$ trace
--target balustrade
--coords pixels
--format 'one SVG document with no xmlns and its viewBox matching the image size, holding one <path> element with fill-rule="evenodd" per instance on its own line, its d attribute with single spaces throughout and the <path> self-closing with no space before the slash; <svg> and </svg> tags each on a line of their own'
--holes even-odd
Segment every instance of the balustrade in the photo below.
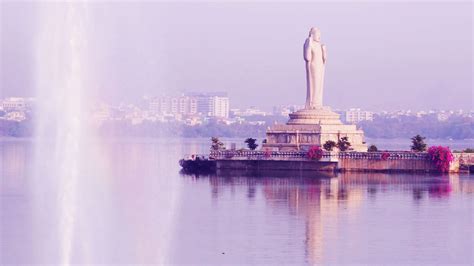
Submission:
<svg viewBox="0 0 474 266">
<path fill-rule="evenodd" d="M 270 160 L 275 159 L 307 159 L 306 151 L 261 151 L 239 150 L 223 150 L 221 151 L 210 151 L 210 158 L 215 159 L 266 159 Z M 386 156 L 385 160 L 424 160 L 428 159 L 428 153 L 419 153 L 400 151 L 385 151 L 383 152 L 324 152 L 322 156 L 325 158 L 352 159 L 360 159 L 381 160 Z M 389 154 L 384 156 L 381 156 L 384 154 Z"/>
</svg>

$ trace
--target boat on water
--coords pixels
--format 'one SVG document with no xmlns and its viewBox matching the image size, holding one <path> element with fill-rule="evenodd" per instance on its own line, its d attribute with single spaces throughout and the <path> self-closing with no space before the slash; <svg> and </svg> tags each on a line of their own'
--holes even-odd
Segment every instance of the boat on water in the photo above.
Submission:
<svg viewBox="0 0 474 266">
<path fill-rule="evenodd" d="M 186 171 L 194 172 L 199 171 L 215 171 L 216 167 L 216 161 L 212 160 L 205 156 L 201 155 L 190 155 L 192 156 L 187 156 L 179 161 L 180 166 Z"/>
</svg>

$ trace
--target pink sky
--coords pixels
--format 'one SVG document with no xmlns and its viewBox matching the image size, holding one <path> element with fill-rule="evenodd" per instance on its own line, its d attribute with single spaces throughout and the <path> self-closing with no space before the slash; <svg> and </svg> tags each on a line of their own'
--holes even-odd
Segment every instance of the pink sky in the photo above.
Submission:
<svg viewBox="0 0 474 266">
<path fill-rule="evenodd" d="M 95 78 L 88 84 L 89 88 L 98 92 L 102 99 L 113 101 L 135 101 L 143 95 L 156 95 L 189 91 L 226 91 L 230 94 L 233 107 L 257 106 L 268 109 L 275 105 L 292 104 L 303 104 L 305 96 L 305 75 L 302 54 L 302 46 L 310 27 L 317 26 L 322 30 L 322 41 L 328 49 L 324 103 L 335 108 L 359 107 L 372 110 L 413 109 L 473 109 L 472 62 L 473 58 L 472 27 L 473 6 L 471 2 L 458 3 L 440 2 L 410 3 L 297 3 L 236 3 L 232 4 L 202 3 L 87 3 L 88 21 L 87 31 L 90 55 L 88 68 Z M 0 30 L 0 97 L 17 96 L 35 96 L 34 66 L 36 34 L 40 20 L 37 15 L 38 4 L 6 2 L 1 2 Z"/>
</svg>

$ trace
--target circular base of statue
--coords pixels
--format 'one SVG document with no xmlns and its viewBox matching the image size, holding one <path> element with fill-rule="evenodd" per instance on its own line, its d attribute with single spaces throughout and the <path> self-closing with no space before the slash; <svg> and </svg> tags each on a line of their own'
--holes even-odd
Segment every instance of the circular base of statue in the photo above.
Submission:
<svg viewBox="0 0 474 266">
<path fill-rule="evenodd" d="M 328 107 L 323 106 L 312 109 L 305 108 L 289 114 L 290 119 L 286 124 L 290 125 L 325 124 L 326 125 L 332 124 L 336 125 L 343 124 L 340 120 L 340 115 L 334 112 Z"/>
</svg>

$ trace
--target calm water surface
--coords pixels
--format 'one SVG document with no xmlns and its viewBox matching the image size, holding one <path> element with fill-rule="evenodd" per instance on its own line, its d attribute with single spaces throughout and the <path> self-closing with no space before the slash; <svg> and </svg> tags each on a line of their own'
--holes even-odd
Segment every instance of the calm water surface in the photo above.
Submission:
<svg viewBox="0 0 474 266">
<path fill-rule="evenodd" d="M 74 178 L 61 176 L 59 159 L 35 153 L 35 142 L 31 140 L 1 140 L 0 145 L 0 264 L 62 264 L 66 263 L 103 264 L 262 264 L 270 265 L 281 264 L 303 265 L 308 264 L 397 264 L 404 265 L 459 264 L 472 265 L 474 245 L 474 175 L 344 174 L 334 175 L 296 172 L 268 172 L 257 175 L 240 171 L 219 173 L 215 175 L 188 175 L 181 173 L 176 160 L 185 153 L 205 153 L 209 144 L 203 140 L 109 140 L 89 144 L 100 148 L 92 154 L 82 153 Z"/>
</svg>

